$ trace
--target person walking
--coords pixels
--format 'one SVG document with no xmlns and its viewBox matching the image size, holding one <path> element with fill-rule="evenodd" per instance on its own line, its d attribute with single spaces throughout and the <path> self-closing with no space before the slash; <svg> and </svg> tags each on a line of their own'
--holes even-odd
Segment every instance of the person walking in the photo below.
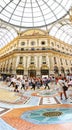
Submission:
<svg viewBox="0 0 72 130">
<path fill-rule="evenodd" d="M 21 81 L 21 86 L 22 84 L 21 89 L 23 88 L 25 91 L 25 80 L 24 77 Z"/>
<path fill-rule="evenodd" d="M 59 79 L 57 84 L 59 87 L 59 92 L 61 101 L 63 99 L 62 95 L 63 97 L 63 93 L 66 100 L 67 99 L 68 99 L 66 92 L 63 88 L 64 85 L 65 87 L 65 83 L 64 79 L 60 74 Z"/>
</svg>

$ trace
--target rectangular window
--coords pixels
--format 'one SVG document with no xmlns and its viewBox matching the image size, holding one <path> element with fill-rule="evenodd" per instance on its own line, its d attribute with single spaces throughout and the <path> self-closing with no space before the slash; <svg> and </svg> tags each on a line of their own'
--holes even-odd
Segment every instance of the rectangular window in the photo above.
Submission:
<svg viewBox="0 0 72 130">
<path fill-rule="evenodd" d="M 44 64 L 45 63 L 46 65 L 46 56 L 42 56 L 42 63 Z"/>
<path fill-rule="evenodd" d="M 25 45 L 25 42 L 21 42 L 21 45 Z"/>
<path fill-rule="evenodd" d="M 67 65 L 68 65 L 67 60 L 65 60 L 66 64 Z"/>
<path fill-rule="evenodd" d="M 20 57 L 20 62 L 18 63 L 22 64 L 23 62 L 23 57 Z"/>
<path fill-rule="evenodd" d="M 31 62 L 30 60 L 31 64 L 34 64 L 34 56 L 31 56 Z"/>
<path fill-rule="evenodd" d="M 62 59 L 60 58 L 61 65 L 63 65 Z"/>
<path fill-rule="evenodd" d="M 54 57 L 54 64 L 57 64 L 56 59 L 56 57 Z"/>
</svg>

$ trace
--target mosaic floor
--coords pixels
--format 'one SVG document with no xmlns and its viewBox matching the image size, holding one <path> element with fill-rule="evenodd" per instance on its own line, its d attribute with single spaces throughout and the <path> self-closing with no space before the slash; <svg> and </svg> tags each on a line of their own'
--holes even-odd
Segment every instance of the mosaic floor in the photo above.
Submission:
<svg viewBox="0 0 72 130">
<path fill-rule="evenodd" d="M 72 122 L 72 108 L 49 108 L 51 109 L 47 108 L 42 108 L 44 109 L 39 109 L 25 112 L 19 117 L 22 119 L 28 121 L 34 124 L 59 124 L 63 123 Z"/>
<path fill-rule="evenodd" d="M 49 90 L 44 90 L 42 87 L 40 90 L 36 89 L 35 91 L 30 89 L 26 91 L 21 91 L 18 93 L 14 92 L 13 89 L 14 88 L 9 88 L 6 83 L 1 82 L 0 85 L 0 130 L 40 130 L 38 129 L 46 130 L 50 129 L 51 130 L 61 130 L 59 129 L 68 130 L 72 130 L 72 88 L 70 88 L 67 94 L 68 95 L 68 99 L 66 101 L 63 97 L 63 100 L 60 100 L 60 98 L 56 88 L 52 90 L 52 88 Z M 54 112 L 59 110 L 59 113 L 62 109 L 63 107 L 63 112 L 65 114 L 61 116 L 63 117 L 54 117 L 56 116 L 49 118 L 42 115 L 42 111 L 45 112 L 46 112 L 46 109 L 49 113 L 52 110 Z M 27 120 L 26 117 L 24 119 L 24 113 L 27 117 Z M 57 121 L 60 119 L 60 122 Z M 66 118 L 66 123 L 65 121 Z M 36 123 L 33 122 L 35 121 Z M 38 114 L 39 112 L 39 116 Z M 23 115 L 23 119 L 22 117 Z M 42 124 L 41 122 L 42 120 Z M 38 125 L 37 123 L 38 121 Z"/>
<path fill-rule="evenodd" d="M 1 116 L 6 113 L 10 111 L 10 109 L 6 108 L 0 107 L 0 116 Z"/>
</svg>

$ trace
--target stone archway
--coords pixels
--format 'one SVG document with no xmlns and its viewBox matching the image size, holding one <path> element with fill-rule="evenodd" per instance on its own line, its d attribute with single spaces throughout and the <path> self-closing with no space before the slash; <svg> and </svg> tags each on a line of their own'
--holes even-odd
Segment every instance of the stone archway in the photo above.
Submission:
<svg viewBox="0 0 72 130">
<path fill-rule="evenodd" d="M 41 76 L 44 75 L 50 76 L 49 75 L 49 69 L 47 65 L 45 64 L 44 63 L 41 67 Z"/>
<path fill-rule="evenodd" d="M 23 65 L 20 65 L 20 63 L 16 69 L 16 74 L 19 75 L 24 75 L 24 69 Z"/>
<path fill-rule="evenodd" d="M 36 77 L 36 68 L 34 64 L 30 64 L 29 68 L 28 69 L 28 76 L 31 77 Z"/>
</svg>

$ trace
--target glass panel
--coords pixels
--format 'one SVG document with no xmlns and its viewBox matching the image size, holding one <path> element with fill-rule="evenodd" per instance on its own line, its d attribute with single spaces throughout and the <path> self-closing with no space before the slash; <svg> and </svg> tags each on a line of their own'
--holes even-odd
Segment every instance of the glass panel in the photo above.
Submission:
<svg viewBox="0 0 72 130">
<path fill-rule="evenodd" d="M 3 27 L 0 28 L 0 48 L 4 46 L 16 37 L 17 37 L 17 32 L 10 27 L 4 27 L 4 24 Z"/>
<path fill-rule="evenodd" d="M 65 22 L 59 23 L 54 25 L 52 29 L 51 29 L 49 34 L 63 41 L 66 43 L 72 44 L 72 42 L 71 41 L 72 40 L 72 25 L 71 24 L 70 21 L 64 21 Z M 70 39 L 71 39 L 71 40 Z"/>
<path fill-rule="evenodd" d="M 56 21 L 65 15 L 66 15 L 69 10 L 72 3 L 72 1 L 70 0 L 38 0 L 40 1 L 36 0 L 10 0 L 12 1 L 8 0 L 0 0 L 0 19 L 2 19 L 2 20 L 10 23 L 11 24 L 23 27 L 40 27 L 45 26 L 52 23 Z M 24 25 L 23 21 L 24 22 L 25 20 L 26 24 Z M 39 19 L 37 22 L 38 17 Z M 20 18 L 17 18 L 18 17 Z"/>
</svg>

